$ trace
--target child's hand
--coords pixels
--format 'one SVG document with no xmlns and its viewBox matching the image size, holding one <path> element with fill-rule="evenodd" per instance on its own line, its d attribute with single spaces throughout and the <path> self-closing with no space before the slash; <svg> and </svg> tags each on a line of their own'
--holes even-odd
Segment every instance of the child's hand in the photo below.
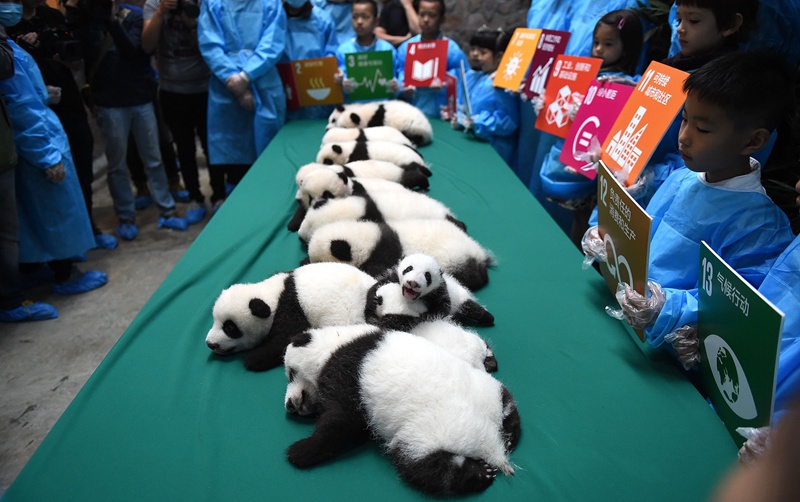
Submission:
<svg viewBox="0 0 800 502">
<path fill-rule="evenodd" d="M 399 89 L 399 83 L 397 79 L 393 78 L 388 82 L 387 89 L 390 93 L 397 93 Z"/>
<path fill-rule="evenodd" d="M 653 323 L 663 307 L 666 300 L 665 293 L 659 284 L 650 280 L 647 283 L 647 290 L 648 296 L 643 296 L 624 282 L 620 282 L 617 287 L 616 298 L 622 310 L 622 315 L 625 321 L 633 328 L 644 329 L 648 327 Z"/>
<path fill-rule="evenodd" d="M 540 113 L 544 106 L 545 101 L 543 96 L 540 95 L 533 98 L 532 103 L 533 108 L 536 115 Z"/>
<path fill-rule="evenodd" d="M 335 83 L 341 85 L 343 81 L 344 77 L 344 74 L 341 70 L 334 74 L 333 78 Z"/>
<path fill-rule="evenodd" d="M 342 85 L 343 91 L 348 94 L 353 92 L 358 86 L 355 80 L 350 78 L 347 78 L 343 80 Z"/>
<path fill-rule="evenodd" d="M 64 165 L 60 162 L 45 170 L 46 177 L 51 182 L 59 184 L 64 181 L 66 175 Z"/>
<path fill-rule="evenodd" d="M 747 439 L 738 452 L 738 460 L 741 465 L 747 465 L 753 463 L 765 455 L 771 448 L 771 428 L 768 426 L 758 428 L 749 428 L 741 427 L 736 429 L 737 432 Z"/>
<path fill-rule="evenodd" d="M 687 371 L 698 366 L 701 359 L 699 348 L 699 341 L 697 337 L 697 325 L 686 324 L 675 331 L 666 335 L 664 339 L 666 342 L 671 344 L 674 348 L 682 365 Z"/>
<path fill-rule="evenodd" d="M 430 89 L 435 90 L 440 90 L 443 88 L 443 84 L 441 80 L 437 78 L 434 78 L 431 83 L 430 88 Z"/>
<path fill-rule="evenodd" d="M 607 253 L 604 239 L 600 234 L 598 226 L 595 225 L 589 228 L 585 233 L 581 241 L 581 246 L 585 256 L 583 262 L 582 268 L 585 270 L 589 268 L 595 260 L 602 263 L 607 262 Z"/>
</svg>

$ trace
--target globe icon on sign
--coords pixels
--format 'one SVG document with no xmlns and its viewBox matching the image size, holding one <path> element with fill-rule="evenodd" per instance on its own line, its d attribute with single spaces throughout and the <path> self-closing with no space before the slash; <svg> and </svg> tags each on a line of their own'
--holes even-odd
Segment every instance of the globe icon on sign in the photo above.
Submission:
<svg viewBox="0 0 800 502">
<path fill-rule="evenodd" d="M 740 388 L 739 377 L 733 357 L 726 347 L 719 347 L 717 351 L 716 362 L 716 366 L 719 376 L 718 386 L 726 400 L 732 403 L 738 401 Z"/>
</svg>

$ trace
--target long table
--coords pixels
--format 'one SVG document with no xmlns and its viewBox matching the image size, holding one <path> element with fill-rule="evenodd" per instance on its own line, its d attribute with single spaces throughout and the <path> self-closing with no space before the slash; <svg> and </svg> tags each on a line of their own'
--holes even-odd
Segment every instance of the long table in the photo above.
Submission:
<svg viewBox="0 0 800 502">
<path fill-rule="evenodd" d="M 282 408 L 286 381 L 282 368 L 259 373 L 245 371 L 240 356 L 216 357 L 204 344 L 216 295 L 233 283 L 259 281 L 278 271 L 294 269 L 305 255 L 296 235 L 285 229 L 294 209 L 294 174 L 297 167 L 313 160 L 324 131 L 324 121 L 300 121 L 286 125 L 138 315 L 59 420 L 8 491 L 7 501 L 94 500 L 409 500 L 426 498 L 400 481 L 388 459 L 374 441 L 323 465 L 303 472 L 285 461 L 285 448 L 313 431 L 313 420 L 290 417 Z M 642 348 L 621 325 L 602 311 L 613 299 L 598 273 L 580 270 L 581 255 L 487 143 L 477 142 L 437 121 L 434 143 L 421 150 L 434 173 L 429 194 L 445 203 L 466 224 L 471 235 L 496 255 L 497 265 L 490 272 L 490 284 L 476 294 L 496 317 L 496 326 L 478 330 L 492 344 L 500 367 L 496 375 L 515 396 L 522 419 L 522 437 L 511 457 L 517 473 L 512 477 L 499 476 L 488 490 L 474 497 L 489 500 L 585 501 L 705 500 L 735 458 L 736 448 L 714 411 L 666 358 Z"/>
</svg>

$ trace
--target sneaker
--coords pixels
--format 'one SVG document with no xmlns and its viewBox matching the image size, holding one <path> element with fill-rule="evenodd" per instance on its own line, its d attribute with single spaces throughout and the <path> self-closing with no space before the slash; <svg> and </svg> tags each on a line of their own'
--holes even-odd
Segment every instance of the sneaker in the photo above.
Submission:
<svg viewBox="0 0 800 502">
<path fill-rule="evenodd" d="M 225 199 L 221 199 L 214 202 L 211 207 L 211 211 L 212 215 L 216 214 L 217 212 L 221 207 Z"/>
<path fill-rule="evenodd" d="M 95 238 L 96 248 L 103 249 L 112 250 L 116 248 L 118 244 L 117 238 L 110 234 L 96 233 Z"/>
<path fill-rule="evenodd" d="M 203 202 L 192 201 L 186 210 L 186 219 L 188 224 L 191 225 L 198 223 L 204 219 L 207 213 L 207 209 L 205 203 Z"/>
<path fill-rule="evenodd" d="M 135 210 L 143 210 L 150 206 L 153 202 L 152 196 L 148 194 L 149 195 L 139 195 L 135 196 Z"/>
<path fill-rule="evenodd" d="M 84 293 L 98 288 L 104 285 L 108 282 L 108 277 L 105 273 L 95 270 L 90 270 L 79 275 L 77 278 L 64 283 L 55 283 L 52 290 L 54 294 L 63 295 L 68 295 Z"/>
<path fill-rule="evenodd" d="M 133 221 L 125 220 L 121 220 L 117 226 L 117 233 L 119 237 L 125 240 L 132 240 L 136 238 L 138 234 L 138 229 Z"/>
<path fill-rule="evenodd" d="M 179 217 L 175 211 L 159 216 L 157 227 L 158 229 L 164 228 L 182 231 L 186 231 L 188 228 L 188 223 L 186 218 Z"/>
<path fill-rule="evenodd" d="M 0 322 L 12 322 L 35 321 L 53 319 L 58 317 L 57 309 L 53 306 L 49 304 L 41 302 L 34 302 L 26 299 L 19 307 L 8 310 L 0 310 Z"/>
</svg>

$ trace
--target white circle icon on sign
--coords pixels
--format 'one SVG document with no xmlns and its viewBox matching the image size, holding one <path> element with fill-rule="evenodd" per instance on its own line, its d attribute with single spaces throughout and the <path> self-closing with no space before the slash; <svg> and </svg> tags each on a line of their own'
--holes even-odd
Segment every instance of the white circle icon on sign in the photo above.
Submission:
<svg viewBox="0 0 800 502">
<path fill-rule="evenodd" d="M 715 381 L 720 392 L 731 410 L 742 419 L 749 420 L 756 418 L 758 414 L 752 393 L 745 373 L 734 351 L 721 337 L 711 334 L 704 341 L 706 352 L 706 357 Z"/>
<path fill-rule="evenodd" d="M 575 160 L 579 160 L 578 155 L 579 153 L 588 152 L 594 132 L 600 127 L 600 121 L 598 117 L 594 116 L 590 116 L 579 127 L 574 137 L 572 147 L 572 155 Z M 590 126 L 594 126 L 592 131 Z M 589 127 L 589 131 L 585 130 Z"/>
</svg>

